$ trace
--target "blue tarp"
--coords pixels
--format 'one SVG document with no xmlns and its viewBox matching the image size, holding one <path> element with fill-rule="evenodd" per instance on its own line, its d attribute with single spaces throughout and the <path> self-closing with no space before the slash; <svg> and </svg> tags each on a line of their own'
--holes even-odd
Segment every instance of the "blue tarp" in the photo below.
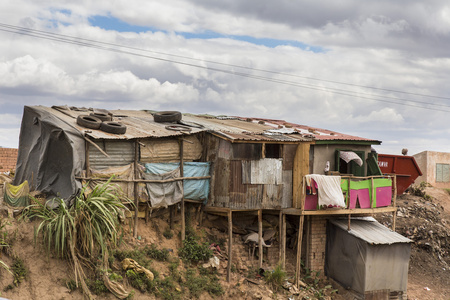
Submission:
<svg viewBox="0 0 450 300">
<path fill-rule="evenodd" d="M 201 180 L 183 180 L 183 194 L 185 199 L 196 200 L 205 200 L 208 198 L 209 190 L 209 179 L 203 179 Z M 210 176 L 210 162 L 184 162 L 183 167 L 184 177 L 195 177 Z M 179 168 L 180 163 L 145 163 L 145 172 L 149 174 L 158 175 L 162 175 L 172 171 Z"/>
</svg>

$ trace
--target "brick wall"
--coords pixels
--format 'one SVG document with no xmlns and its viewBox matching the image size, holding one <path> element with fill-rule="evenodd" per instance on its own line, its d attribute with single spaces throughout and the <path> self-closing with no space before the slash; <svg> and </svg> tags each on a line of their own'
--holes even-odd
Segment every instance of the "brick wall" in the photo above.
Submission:
<svg viewBox="0 0 450 300">
<path fill-rule="evenodd" d="M 4 172 L 12 170 L 15 170 L 17 160 L 18 150 L 19 149 L 11 148 L 0 148 L 0 172 Z"/>
<path fill-rule="evenodd" d="M 310 220 L 308 237 L 307 246 L 307 267 L 312 270 L 317 271 L 321 271 L 322 276 L 324 273 L 325 258 L 326 240 L 326 231 L 327 219 L 323 217 L 319 217 L 311 216 Z"/>
</svg>

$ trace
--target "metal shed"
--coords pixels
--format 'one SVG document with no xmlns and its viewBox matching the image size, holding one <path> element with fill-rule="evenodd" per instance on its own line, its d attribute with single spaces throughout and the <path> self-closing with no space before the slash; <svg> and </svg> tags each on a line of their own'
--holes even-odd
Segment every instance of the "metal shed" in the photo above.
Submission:
<svg viewBox="0 0 450 300">
<path fill-rule="evenodd" d="M 352 219 L 350 231 L 348 228 L 348 221 L 343 219 L 335 219 L 329 220 L 327 231 L 327 239 L 326 270 L 327 275 L 340 283 L 343 287 L 351 289 L 361 295 L 362 299 L 366 299 L 364 295 L 378 291 L 389 291 L 389 293 L 406 294 L 407 286 L 408 269 L 411 247 L 411 240 L 385 227 L 374 219 L 370 217 L 362 219 Z"/>
</svg>

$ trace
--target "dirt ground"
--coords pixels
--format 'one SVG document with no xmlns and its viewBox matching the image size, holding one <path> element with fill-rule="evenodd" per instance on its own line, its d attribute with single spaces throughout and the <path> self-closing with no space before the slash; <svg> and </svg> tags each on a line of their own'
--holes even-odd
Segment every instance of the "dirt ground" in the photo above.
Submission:
<svg viewBox="0 0 450 300">
<path fill-rule="evenodd" d="M 444 190 L 427 188 L 425 192 L 431 197 L 425 198 L 406 194 L 398 198 L 397 202 L 399 209 L 396 226 L 396 231 L 413 240 L 408 279 L 408 299 L 450 299 L 450 195 Z M 42 245 L 34 243 L 34 226 L 38 223 L 19 221 L 15 218 L 9 218 L 8 234 L 15 239 L 10 253 L 2 255 L 1 260 L 8 264 L 12 263 L 12 256 L 20 257 L 28 269 L 28 276 L 19 286 L 9 290 L 4 289 L 13 282 L 13 277 L 1 268 L 0 272 L 0 296 L 9 299 L 83 299 L 80 289 L 70 292 L 65 283 L 74 276 L 69 263 L 46 254 Z M 275 293 L 261 280 L 246 281 L 245 276 L 251 266 L 257 262 L 247 258 L 247 249 L 237 237 L 233 257 L 240 257 L 236 261 L 237 271 L 231 274 L 231 283 L 226 283 L 226 260 L 221 259 L 219 270 L 222 285 L 227 293 L 219 299 L 309 299 L 314 299 L 311 294 L 294 295 L 287 293 Z M 172 255 L 176 256 L 181 243 L 177 234 L 179 230 L 179 222 L 175 223 L 173 239 L 163 238 L 163 232 L 168 226 L 168 213 L 160 217 L 152 218 L 148 224 L 141 220 L 138 225 L 138 239 L 133 238 L 131 230 L 125 238 L 124 249 L 131 249 L 149 244 L 155 244 L 160 248 L 170 249 Z M 206 234 L 212 234 L 222 238 L 227 238 L 226 232 L 212 227 L 219 224 L 218 220 L 204 221 L 204 227 L 196 229 Z M 376 217 L 387 226 L 391 226 L 392 218 L 391 214 Z M 344 296 L 345 291 L 341 289 L 339 293 L 323 299 L 351 299 Z M 133 299 L 154 299 L 153 295 L 136 293 Z M 168 267 L 155 261 L 153 267 L 160 269 L 163 277 Z M 95 297 L 99 299 L 117 299 L 111 294 Z M 214 299 L 205 293 L 199 299 Z M 8 218 L 3 214 L 2 218 Z"/>
</svg>

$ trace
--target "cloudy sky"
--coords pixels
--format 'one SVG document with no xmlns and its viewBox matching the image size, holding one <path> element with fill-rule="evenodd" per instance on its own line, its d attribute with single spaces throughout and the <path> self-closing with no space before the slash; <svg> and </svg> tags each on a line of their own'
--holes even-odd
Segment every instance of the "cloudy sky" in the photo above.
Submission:
<svg viewBox="0 0 450 300">
<path fill-rule="evenodd" d="M 340 1 L 240 0 L 215 1 L 209 0 L 168 0 L 162 1 L 140 0 L 45 0 L 0 1 L 0 147 L 17 147 L 23 105 L 62 105 L 117 109 L 177 110 L 184 112 L 279 119 L 383 141 L 376 149 L 380 153 L 400 154 L 402 148 L 408 148 L 411 155 L 425 150 L 450 152 L 450 56 L 450 6 L 447 1 L 435 0 L 422 1 L 344 0 Z"/>
</svg>

